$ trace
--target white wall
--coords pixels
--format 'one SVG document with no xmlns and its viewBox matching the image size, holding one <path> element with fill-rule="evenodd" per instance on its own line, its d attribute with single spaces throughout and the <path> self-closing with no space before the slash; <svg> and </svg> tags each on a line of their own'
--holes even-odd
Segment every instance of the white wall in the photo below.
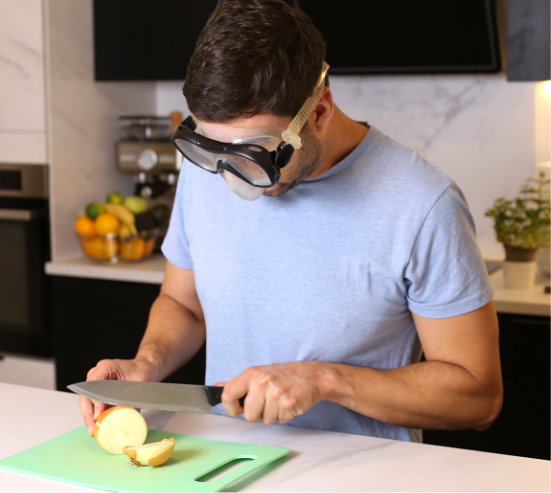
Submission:
<svg viewBox="0 0 551 493">
<path fill-rule="evenodd" d="M 426 159 L 450 175 L 464 191 L 476 223 L 478 240 L 485 258 L 503 258 L 502 246 L 495 241 L 492 221 L 484 216 L 485 210 L 492 205 L 494 199 L 501 196 L 514 196 L 525 179 L 533 176 L 535 160 L 535 83 L 508 83 L 504 74 L 492 75 L 388 76 L 331 76 L 330 84 L 336 104 L 349 116 L 360 121 L 367 121 L 400 143 L 419 152 Z M 183 82 L 158 82 L 157 87 L 157 114 L 166 114 L 177 109 L 189 114 L 182 92 Z M 545 151 L 540 143 L 539 157 Z"/>
</svg>

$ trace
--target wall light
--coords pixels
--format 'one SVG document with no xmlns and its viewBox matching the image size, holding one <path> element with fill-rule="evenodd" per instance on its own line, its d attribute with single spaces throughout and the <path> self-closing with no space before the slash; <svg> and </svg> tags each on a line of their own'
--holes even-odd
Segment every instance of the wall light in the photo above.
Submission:
<svg viewBox="0 0 551 493">
<path fill-rule="evenodd" d="M 543 87 L 545 93 L 549 96 L 551 96 L 551 80 L 544 82 Z"/>
</svg>

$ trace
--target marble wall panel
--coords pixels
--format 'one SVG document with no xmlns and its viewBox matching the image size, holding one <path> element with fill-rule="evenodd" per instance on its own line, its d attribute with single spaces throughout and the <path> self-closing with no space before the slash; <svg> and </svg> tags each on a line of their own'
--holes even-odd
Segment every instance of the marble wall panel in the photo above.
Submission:
<svg viewBox="0 0 551 493">
<path fill-rule="evenodd" d="M 51 166 L 52 260 L 80 254 L 78 239 L 73 231 L 73 222 L 89 201 L 104 201 L 108 192 L 118 190 L 125 194 L 133 193 L 133 185 L 131 179 L 117 171 L 115 164 L 115 144 L 118 139 L 118 116 L 139 113 L 155 113 L 155 83 L 98 83 L 94 81 L 92 15 L 92 0 L 46 0 L 47 78 L 49 90 L 48 104 L 49 130 L 49 159 Z"/>
<path fill-rule="evenodd" d="M 36 132 L 0 131 L 0 163 L 35 164 L 47 164 L 46 134 L 44 131 Z"/>
<path fill-rule="evenodd" d="M 349 116 L 360 121 L 367 121 L 400 143 L 419 152 L 424 158 L 450 175 L 465 192 L 477 227 L 477 237 L 483 253 L 487 258 L 503 258 L 502 246 L 495 241 L 492 221 L 483 214 L 496 197 L 504 195 L 510 197 L 516 194 L 522 181 L 534 174 L 534 83 L 507 83 L 505 74 L 492 75 L 387 76 L 331 76 L 330 84 L 336 104 Z M 161 114 L 178 109 L 187 113 L 187 107 L 182 92 L 182 82 L 159 82 L 157 86 L 157 111 Z"/>
<path fill-rule="evenodd" d="M 536 164 L 551 161 L 551 81 L 536 83 L 535 96 L 535 160 Z"/>
<path fill-rule="evenodd" d="M 42 0 L 0 0 L 0 162 L 23 163 L 46 163 L 44 62 L 43 9 Z"/>
<path fill-rule="evenodd" d="M 44 53 L 42 0 L 0 0 L 0 131 L 45 131 L 44 69 Z"/>
</svg>

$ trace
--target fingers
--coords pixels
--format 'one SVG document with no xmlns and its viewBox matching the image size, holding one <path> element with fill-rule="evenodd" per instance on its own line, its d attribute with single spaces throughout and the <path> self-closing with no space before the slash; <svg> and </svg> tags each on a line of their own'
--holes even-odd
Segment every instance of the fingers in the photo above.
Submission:
<svg viewBox="0 0 551 493">
<path fill-rule="evenodd" d="M 263 392 L 252 392 L 247 395 L 244 404 L 244 418 L 248 421 L 253 422 L 258 420 L 262 420 L 265 409 L 266 402 L 264 396 Z"/>
<path fill-rule="evenodd" d="M 285 424 L 289 423 L 292 419 L 301 413 L 297 409 L 297 403 L 296 399 L 290 396 L 286 396 L 279 400 L 278 416 L 278 420 L 280 424 Z"/>
<path fill-rule="evenodd" d="M 97 418 L 108 407 L 105 403 L 93 402 L 88 398 L 81 396 L 79 399 L 79 404 L 82 415 L 90 436 L 94 436 L 94 430 Z M 103 361 L 99 362 L 97 366 L 89 370 L 86 381 L 99 380 L 104 380 L 109 379 L 111 372 L 109 366 L 104 359 Z"/>
<path fill-rule="evenodd" d="M 93 404 L 91 400 L 82 396 L 80 396 L 79 400 L 79 404 L 82 415 L 86 426 L 87 426 L 88 430 L 90 436 L 94 436 L 95 419 L 94 418 L 94 408 Z"/>
<path fill-rule="evenodd" d="M 271 382 L 266 390 L 265 403 L 263 413 L 259 419 L 262 419 L 265 424 L 270 425 L 274 423 L 279 420 L 280 413 L 279 400 L 279 396 L 277 391 Z"/>
<path fill-rule="evenodd" d="M 226 411 L 230 416 L 235 417 L 239 415 L 243 412 L 243 407 L 239 404 L 239 399 L 246 395 L 248 391 L 248 380 L 246 377 L 246 371 L 230 381 L 225 383 L 221 398 L 223 404 Z"/>
<path fill-rule="evenodd" d="M 248 368 L 233 379 L 226 383 L 222 396 L 222 402 L 229 415 L 235 417 L 242 413 L 244 418 L 248 421 L 262 420 L 267 425 L 273 424 L 277 421 L 282 424 L 286 424 L 299 415 L 305 412 L 321 399 L 309 371 L 305 371 L 296 363 L 285 363 Z M 246 395 L 243 409 L 237 400 Z M 303 370 L 303 374 L 297 376 L 297 370 Z"/>
<path fill-rule="evenodd" d="M 94 407 L 94 421 L 97 421 L 98 418 L 104 410 L 111 406 L 106 405 L 108 404 L 98 402 Z"/>
</svg>

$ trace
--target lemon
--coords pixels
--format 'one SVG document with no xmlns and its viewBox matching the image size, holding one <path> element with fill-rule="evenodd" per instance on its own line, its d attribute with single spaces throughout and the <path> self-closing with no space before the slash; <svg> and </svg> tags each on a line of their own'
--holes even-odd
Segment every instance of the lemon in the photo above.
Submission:
<svg viewBox="0 0 551 493">
<path fill-rule="evenodd" d="M 124 198 L 119 192 L 113 191 L 115 192 L 110 192 L 107 196 L 106 202 L 110 204 L 123 204 L 124 200 Z"/>
</svg>

